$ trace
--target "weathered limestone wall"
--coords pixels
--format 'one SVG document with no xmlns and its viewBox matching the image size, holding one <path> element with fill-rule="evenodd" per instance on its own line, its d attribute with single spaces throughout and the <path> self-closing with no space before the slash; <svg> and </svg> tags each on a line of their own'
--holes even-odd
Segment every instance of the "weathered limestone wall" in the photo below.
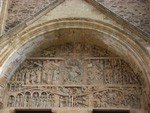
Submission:
<svg viewBox="0 0 150 113">
<path fill-rule="evenodd" d="M 1 16 L 2 4 L 2 0 L 0 0 L 0 14 Z"/>
<path fill-rule="evenodd" d="M 115 13 L 119 16 L 123 18 L 135 26 L 144 31 L 148 33 L 150 33 L 149 26 L 150 28 L 150 20 L 148 16 L 149 12 L 149 8 L 147 6 L 148 1 L 140 0 L 95 0 L 99 3 L 102 4 Z M 32 16 L 56 0 L 23 0 L 25 1 L 19 0 L 9 0 L 8 18 L 7 19 L 6 29 L 5 30 L 7 31 L 14 27 L 25 20 L 26 19 Z M 85 9 L 84 7 L 80 7 L 83 8 L 84 11 Z"/>
<path fill-rule="evenodd" d="M 110 10 L 120 16 L 126 20 L 130 23 L 142 30 L 146 32 L 150 33 L 150 22 L 149 13 L 150 11 L 147 4 L 148 4 L 148 0 L 96 0 L 97 2 L 102 4 L 108 8 Z"/>
<path fill-rule="evenodd" d="M 34 15 L 38 12 L 46 7 L 53 2 L 57 0 L 9 0 L 8 16 L 6 24 L 6 31 L 9 30 L 22 22 L 27 19 Z"/>
</svg>

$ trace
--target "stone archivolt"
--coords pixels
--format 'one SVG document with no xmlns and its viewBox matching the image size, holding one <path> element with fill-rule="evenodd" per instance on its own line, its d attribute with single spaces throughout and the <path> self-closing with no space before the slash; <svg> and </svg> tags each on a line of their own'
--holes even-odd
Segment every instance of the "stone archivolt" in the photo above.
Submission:
<svg viewBox="0 0 150 113">
<path fill-rule="evenodd" d="M 17 108 L 24 107 L 34 107 L 46 108 L 55 107 L 83 107 L 106 108 L 119 108 L 117 107 L 126 108 L 141 108 L 142 99 L 142 95 L 143 81 L 141 77 L 142 73 L 138 72 L 134 72 L 133 70 L 125 61 L 109 52 L 105 49 L 103 49 L 95 45 L 78 43 L 66 43 L 62 45 L 53 46 L 41 51 L 40 54 L 35 55 L 27 59 L 20 67 L 11 79 L 8 85 L 8 100 L 6 106 L 11 108 L 13 107 Z"/>
</svg>

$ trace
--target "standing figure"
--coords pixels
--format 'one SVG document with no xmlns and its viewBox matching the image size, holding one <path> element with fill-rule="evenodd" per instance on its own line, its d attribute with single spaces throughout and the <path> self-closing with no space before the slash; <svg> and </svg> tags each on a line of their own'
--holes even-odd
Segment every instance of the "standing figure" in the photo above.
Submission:
<svg viewBox="0 0 150 113">
<path fill-rule="evenodd" d="M 31 107 L 31 96 L 30 92 L 26 92 L 25 95 L 24 103 L 24 107 Z"/>
<path fill-rule="evenodd" d="M 43 92 L 41 95 L 41 105 L 39 106 L 45 107 L 43 108 L 47 107 L 47 96 L 46 92 Z"/>
<path fill-rule="evenodd" d="M 49 94 L 48 99 L 48 106 L 50 107 L 54 107 L 54 95 L 53 94 Z"/>
<path fill-rule="evenodd" d="M 28 85 L 30 84 L 30 70 L 26 70 L 26 75 L 25 84 Z"/>
<path fill-rule="evenodd" d="M 19 98 L 19 95 L 16 96 L 15 107 L 19 107 L 19 102 L 20 104 L 19 100 L 20 102 Z"/>
<path fill-rule="evenodd" d="M 42 68 L 38 67 L 35 72 L 36 78 L 36 83 L 39 84 L 41 83 L 41 69 Z"/>
<path fill-rule="evenodd" d="M 75 82 L 79 82 L 80 84 L 81 80 L 81 72 L 78 66 L 71 66 L 71 69 L 69 71 L 69 78 L 70 82 L 77 83 Z"/>
<path fill-rule="evenodd" d="M 39 107 L 40 105 L 39 100 L 39 96 L 38 92 L 34 92 L 36 93 L 33 93 L 32 103 L 32 107 Z"/>
<path fill-rule="evenodd" d="M 6 106 L 11 107 L 15 107 L 15 97 L 14 96 L 10 96 L 9 98 L 8 105 Z"/>
<path fill-rule="evenodd" d="M 58 84 L 60 80 L 59 81 L 60 77 L 60 73 L 59 69 L 55 69 L 54 72 L 53 78 L 53 82 L 54 84 Z"/>
</svg>

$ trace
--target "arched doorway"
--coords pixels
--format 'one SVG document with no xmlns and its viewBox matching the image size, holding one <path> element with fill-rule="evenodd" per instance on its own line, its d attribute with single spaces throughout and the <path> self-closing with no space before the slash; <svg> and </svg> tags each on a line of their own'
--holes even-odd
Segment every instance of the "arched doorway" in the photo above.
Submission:
<svg viewBox="0 0 150 113">
<path fill-rule="evenodd" d="M 132 53 L 133 49 L 130 44 L 132 41 L 128 43 L 122 40 L 121 34 L 120 37 L 108 35 L 109 32 L 107 30 L 108 26 L 98 30 L 98 22 L 94 26 L 93 22 L 91 26 L 83 28 L 74 26 L 66 28 L 62 28 L 53 30 L 40 35 L 34 38 L 24 39 L 22 44 L 17 51 L 21 54 L 26 55 L 25 61 L 19 64 L 20 67 L 11 75 L 7 78 L 10 78 L 8 85 L 7 95 L 4 97 L 7 101 L 4 102 L 4 107 L 8 109 L 24 108 L 29 109 L 35 108 L 38 109 L 46 108 L 44 109 L 52 108 L 58 109 L 60 108 L 64 109 L 68 108 L 97 109 L 129 109 L 137 111 L 142 111 L 144 103 L 144 86 L 149 84 L 146 80 L 144 74 L 147 73 L 141 69 L 146 67 L 140 67 L 141 63 L 142 62 L 138 62 L 139 56 Z M 97 27 L 97 30 L 92 29 L 92 27 Z M 83 26 L 90 24 L 85 22 Z M 71 22 L 68 24 L 71 24 L 75 21 Z M 31 46 L 35 44 L 34 48 Z M 79 23 L 76 23 L 79 27 Z M 27 49 L 29 51 L 23 51 Z M 121 53 L 123 49 L 125 51 Z M 133 65 L 136 64 L 137 66 Z"/>
</svg>

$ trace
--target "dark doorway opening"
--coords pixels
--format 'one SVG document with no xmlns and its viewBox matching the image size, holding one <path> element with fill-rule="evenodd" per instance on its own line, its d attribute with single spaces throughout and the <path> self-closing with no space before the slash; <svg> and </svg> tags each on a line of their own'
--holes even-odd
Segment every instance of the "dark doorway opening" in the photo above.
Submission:
<svg viewBox="0 0 150 113">
<path fill-rule="evenodd" d="M 129 110 L 93 110 L 93 113 L 130 113 Z"/>
<path fill-rule="evenodd" d="M 52 111 L 50 110 L 15 110 L 15 113 L 52 113 Z"/>
</svg>

